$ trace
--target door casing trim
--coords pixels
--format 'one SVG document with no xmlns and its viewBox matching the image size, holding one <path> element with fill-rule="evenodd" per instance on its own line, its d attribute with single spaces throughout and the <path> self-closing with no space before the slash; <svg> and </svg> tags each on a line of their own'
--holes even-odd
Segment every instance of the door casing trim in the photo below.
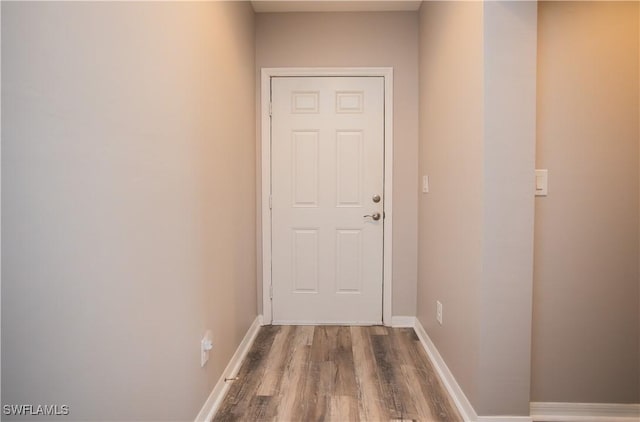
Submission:
<svg viewBox="0 0 640 422">
<path fill-rule="evenodd" d="M 269 206 L 271 191 L 271 124 L 270 119 L 271 77 L 328 77 L 332 76 L 355 77 L 368 77 L 375 76 L 384 78 L 384 196 L 383 268 L 383 313 L 382 317 L 384 325 L 392 325 L 392 255 L 393 247 L 392 229 L 393 215 L 392 211 L 393 183 L 393 67 L 344 67 L 335 68 L 314 67 L 310 68 L 261 68 L 261 172 L 262 178 L 261 193 L 262 273 L 262 304 L 263 324 L 272 324 L 271 279 L 272 248 L 271 244 L 271 210 Z"/>
</svg>

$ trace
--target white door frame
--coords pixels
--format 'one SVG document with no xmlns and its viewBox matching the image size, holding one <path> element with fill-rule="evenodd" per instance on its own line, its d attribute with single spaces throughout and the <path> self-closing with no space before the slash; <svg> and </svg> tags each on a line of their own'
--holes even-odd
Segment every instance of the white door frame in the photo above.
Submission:
<svg viewBox="0 0 640 422">
<path fill-rule="evenodd" d="M 262 157 L 261 161 L 262 185 L 261 205 L 262 221 L 262 284 L 263 324 L 272 324 L 272 285 L 271 274 L 272 254 L 270 197 L 271 193 L 271 124 L 270 119 L 271 77 L 326 77 L 331 76 L 364 77 L 378 76 L 384 78 L 384 197 L 383 270 L 383 324 L 391 326 L 392 312 L 392 225 L 393 218 L 392 209 L 393 149 L 393 68 L 385 67 L 368 67 L 364 68 L 261 68 L 261 145 Z"/>
</svg>

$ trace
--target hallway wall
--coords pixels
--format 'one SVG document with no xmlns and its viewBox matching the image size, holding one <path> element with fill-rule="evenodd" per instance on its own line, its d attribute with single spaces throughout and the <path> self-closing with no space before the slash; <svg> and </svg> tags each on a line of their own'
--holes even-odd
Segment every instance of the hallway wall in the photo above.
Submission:
<svg viewBox="0 0 640 422">
<path fill-rule="evenodd" d="M 419 239 L 418 319 L 429 335 L 477 414 L 483 416 L 528 415 L 530 393 L 531 306 L 533 271 L 535 118 L 536 6 L 536 2 L 424 2 L 420 11 L 420 173 L 429 176 L 430 193 L 420 194 Z M 436 322 L 436 300 L 443 305 L 443 323 Z"/>
<path fill-rule="evenodd" d="M 537 168 L 549 168 L 549 196 L 536 198 L 535 263 L 532 377 L 532 401 L 638 403 L 640 394 L 639 339 L 639 212 L 639 55 L 638 2 L 539 2 L 538 106 Z"/>
<path fill-rule="evenodd" d="M 69 404 L 71 420 L 190 420 L 194 419 L 256 315 L 255 246 L 255 58 L 254 15 L 249 2 L 156 3 L 8 2 L 2 7 L 2 404 Z M 208 366 L 200 368 L 200 340 L 206 329 L 212 329 L 214 346 Z"/>
<path fill-rule="evenodd" d="M 639 238 L 639 55 L 638 2 L 540 2 L 538 11 L 537 168 L 549 168 L 549 196 L 535 198 L 535 227 L 531 383 L 531 401 L 554 402 L 637 403 L 639 395 Z M 500 53 L 500 47 L 522 35 L 509 29 L 507 37 L 494 36 L 493 44 L 487 38 L 497 26 L 486 13 L 502 6 L 500 2 L 486 3 L 484 7 L 471 3 L 425 2 L 421 7 L 420 48 L 420 174 L 430 175 L 430 194 L 421 195 L 419 225 L 418 317 L 479 414 L 493 414 L 510 401 L 503 395 L 502 403 L 490 397 L 495 375 L 515 384 L 529 375 L 521 365 L 500 375 L 500 368 L 516 356 L 528 356 L 528 342 L 522 336 L 527 324 L 512 325 L 513 331 L 505 330 L 503 324 L 511 324 L 515 309 L 524 323 L 531 308 L 531 287 L 525 242 L 519 245 L 521 261 L 516 265 L 507 242 L 487 256 L 487 250 L 523 228 L 529 237 L 528 221 L 517 230 L 505 228 L 507 203 L 528 190 L 522 179 L 495 177 L 495 160 L 535 131 L 529 126 L 495 143 L 502 130 L 515 123 L 509 107 L 499 96 L 492 99 L 491 84 L 505 81 L 493 67 L 512 55 Z M 488 354 L 485 348 L 504 338 L 523 340 Z M 435 320 L 435 300 L 443 301 L 445 323 L 441 326 Z M 511 164 L 528 168 L 527 154 Z M 503 10 L 499 15 L 519 17 L 519 12 Z M 526 212 L 526 198 L 521 197 L 520 209 Z M 520 393 L 518 408 L 522 413 L 524 404 Z M 503 170 L 509 171 L 509 161 L 502 161 Z M 503 106 L 506 113 L 494 113 Z"/>
<path fill-rule="evenodd" d="M 393 292 L 392 315 L 415 316 L 416 308 L 417 250 L 417 202 L 418 176 L 417 169 L 418 137 L 418 57 L 418 17 L 416 12 L 373 12 L 369 13 L 260 13 L 256 15 L 256 65 L 258 87 L 260 82 L 260 68 L 268 67 L 394 67 L 394 120 L 393 249 Z M 257 138 L 257 157 L 258 177 L 260 177 L 260 136 Z M 258 256 L 261 256 L 261 238 L 258 242 Z M 261 286 L 261 271 L 259 271 L 257 284 Z M 259 289 L 259 305 L 261 310 L 262 301 Z M 260 113 L 258 97 L 258 118 Z"/>
<path fill-rule="evenodd" d="M 483 79 L 483 7 L 481 2 L 424 2 L 420 11 L 420 174 L 429 174 L 431 191 L 427 194 L 420 193 L 417 316 L 471 402 L 478 401 L 478 354 L 480 347 L 480 311 L 479 300 L 482 271 L 483 201 L 483 104 L 484 100 Z M 436 322 L 436 299 L 443 303 L 443 326 Z"/>
</svg>

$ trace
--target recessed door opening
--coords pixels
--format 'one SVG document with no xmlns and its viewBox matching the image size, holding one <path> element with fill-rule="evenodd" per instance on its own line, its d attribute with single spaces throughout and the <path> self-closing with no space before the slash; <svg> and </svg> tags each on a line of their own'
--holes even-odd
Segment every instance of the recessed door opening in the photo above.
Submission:
<svg viewBox="0 0 640 422">
<path fill-rule="evenodd" d="M 390 93 L 391 71 L 364 71 L 365 75 L 328 70 L 329 76 L 317 70 L 314 74 L 299 75 L 300 71 L 265 69 L 263 74 L 263 203 L 263 310 L 265 323 L 284 324 L 332 324 L 371 325 L 390 322 L 391 191 L 390 168 Z"/>
</svg>

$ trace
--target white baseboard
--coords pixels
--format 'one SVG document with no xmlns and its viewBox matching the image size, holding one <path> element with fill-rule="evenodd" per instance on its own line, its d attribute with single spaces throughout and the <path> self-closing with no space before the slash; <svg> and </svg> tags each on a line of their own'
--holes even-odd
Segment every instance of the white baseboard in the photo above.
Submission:
<svg viewBox="0 0 640 422">
<path fill-rule="evenodd" d="M 207 422 L 212 420 L 226 393 L 231 385 L 225 382 L 225 378 L 231 378 L 235 377 L 257 334 L 262 324 L 262 316 L 258 315 L 248 330 L 235 352 L 199 413 L 196 417 L 195 422 Z"/>
<path fill-rule="evenodd" d="M 415 323 L 416 317 L 412 316 L 392 316 L 391 322 L 391 326 L 393 327 L 402 328 L 415 328 Z"/>
<path fill-rule="evenodd" d="M 451 397 L 463 420 L 467 422 L 532 422 L 531 416 L 478 416 L 475 410 L 458 383 L 434 344 L 431 340 L 418 319 L 416 317 L 414 329 L 429 357 L 445 388 Z"/>
<path fill-rule="evenodd" d="M 550 402 L 532 402 L 530 405 L 530 412 L 533 419 L 537 422 L 600 422 L 604 421 L 619 422 L 636 422 L 640 421 L 640 404 L 622 404 L 600 403 L 572 403 Z"/>
<path fill-rule="evenodd" d="M 452 398 L 455 405 L 461 416 L 464 421 L 478 421 L 478 417 L 473 407 L 465 395 L 463 391 L 457 382 L 433 343 L 427 334 L 419 320 L 415 317 L 415 324 L 414 329 L 422 345 L 426 351 L 439 376 L 442 381 L 445 388 Z"/>
<path fill-rule="evenodd" d="M 532 418 L 529 416 L 478 416 L 476 422 L 532 422 Z"/>
<path fill-rule="evenodd" d="M 318 325 L 335 326 L 366 326 L 381 325 L 382 321 L 330 321 L 316 320 L 312 321 L 304 320 L 279 320 L 270 322 L 273 325 L 280 325 L 303 326 L 314 326 Z"/>
</svg>

